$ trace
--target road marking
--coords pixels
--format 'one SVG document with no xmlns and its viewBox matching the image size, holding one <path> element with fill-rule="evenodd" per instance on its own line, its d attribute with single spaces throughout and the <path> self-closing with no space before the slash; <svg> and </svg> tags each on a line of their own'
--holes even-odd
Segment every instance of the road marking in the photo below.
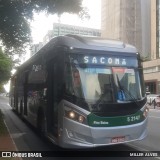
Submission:
<svg viewBox="0 0 160 160">
<path fill-rule="evenodd" d="M 147 152 L 153 152 L 155 151 L 150 151 L 146 149 L 140 147 L 132 144 L 126 144 L 129 146 L 139 151 L 140 151 L 144 152 L 142 151 Z M 160 160 L 160 157 L 152 157 L 157 159 Z"/>
<path fill-rule="evenodd" d="M 13 133 L 11 134 L 13 138 L 18 138 L 26 134 L 27 133 Z"/>
</svg>

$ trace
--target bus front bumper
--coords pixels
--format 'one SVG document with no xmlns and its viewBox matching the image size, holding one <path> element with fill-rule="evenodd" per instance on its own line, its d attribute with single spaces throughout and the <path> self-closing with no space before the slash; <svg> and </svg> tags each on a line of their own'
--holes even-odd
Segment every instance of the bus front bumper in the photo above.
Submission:
<svg viewBox="0 0 160 160">
<path fill-rule="evenodd" d="M 147 124 L 148 118 L 146 118 L 143 122 L 132 125 L 123 126 L 111 127 L 92 127 L 85 125 L 79 123 L 71 120 L 64 117 L 63 126 L 64 126 L 60 135 L 59 140 L 59 144 L 61 147 L 68 148 L 79 148 L 94 147 L 112 145 L 116 144 L 125 143 L 133 141 L 140 140 L 144 139 L 147 135 Z"/>
</svg>

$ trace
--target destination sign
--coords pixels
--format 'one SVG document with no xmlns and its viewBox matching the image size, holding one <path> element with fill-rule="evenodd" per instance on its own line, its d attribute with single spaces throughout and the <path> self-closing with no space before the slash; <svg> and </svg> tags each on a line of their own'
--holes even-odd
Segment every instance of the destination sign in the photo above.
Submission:
<svg viewBox="0 0 160 160">
<path fill-rule="evenodd" d="M 101 56 L 97 55 L 99 56 L 85 55 L 75 55 L 72 57 L 72 61 L 75 63 L 93 64 L 101 65 L 114 66 L 128 66 L 137 67 L 138 65 L 136 57 L 131 57 L 113 56 L 109 55 Z"/>
</svg>

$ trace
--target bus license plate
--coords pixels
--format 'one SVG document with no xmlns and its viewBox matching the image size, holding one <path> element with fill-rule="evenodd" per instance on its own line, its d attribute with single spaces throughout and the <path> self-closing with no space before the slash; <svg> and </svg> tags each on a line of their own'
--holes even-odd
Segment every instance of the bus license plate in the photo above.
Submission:
<svg viewBox="0 0 160 160">
<path fill-rule="evenodd" d="M 113 137 L 111 140 L 112 143 L 117 143 L 126 141 L 125 140 L 125 136 L 120 136 L 122 137 Z"/>
</svg>

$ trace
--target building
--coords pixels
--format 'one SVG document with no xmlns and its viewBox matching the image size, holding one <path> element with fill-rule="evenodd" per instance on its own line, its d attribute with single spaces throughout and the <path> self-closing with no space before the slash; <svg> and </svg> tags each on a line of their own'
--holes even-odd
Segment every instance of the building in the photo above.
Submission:
<svg viewBox="0 0 160 160">
<path fill-rule="evenodd" d="M 82 35 L 87 36 L 100 37 L 101 35 L 101 31 L 98 29 L 83 27 L 76 26 L 64 24 L 58 23 L 54 23 L 53 26 L 53 30 L 49 30 L 48 33 L 44 36 L 43 40 L 44 41 L 37 44 L 32 45 L 31 48 L 31 56 L 36 53 L 47 43 L 54 37 L 58 36 L 62 36 L 68 34 Z"/>
<path fill-rule="evenodd" d="M 43 40 L 44 44 L 45 44 L 50 41 L 50 39 L 54 38 L 53 37 L 66 35 L 67 34 L 71 34 L 80 35 L 91 36 L 100 37 L 101 35 L 101 33 L 99 29 L 95 29 L 91 28 L 83 27 L 70 25 L 58 23 L 54 23 L 53 26 L 53 30 L 48 31 L 47 35 L 45 36 Z"/>
<path fill-rule="evenodd" d="M 144 75 L 147 91 L 152 92 L 150 93 L 155 93 L 160 94 L 160 0 L 150 0 L 151 2 L 151 38 L 151 49 L 149 61 L 147 61 L 143 63 L 144 69 Z"/>
<path fill-rule="evenodd" d="M 101 12 L 102 18 L 101 22 L 102 32 L 102 37 L 106 37 L 107 38 L 121 40 L 127 43 L 134 45 L 145 58 L 149 55 L 150 46 L 147 44 L 150 44 L 150 35 L 148 31 L 149 30 L 150 30 L 149 24 L 150 24 L 149 12 L 149 8 L 148 6 L 150 5 L 149 0 L 131 0 L 133 1 L 127 0 L 102 0 L 102 7 Z"/>
<path fill-rule="evenodd" d="M 31 56 L 36 53 L 47 43 L 54 37 L 58 36 L 62 36 L 68 34 L 83 35 L 88 36 L 99 37 L 101 36 L 101 32 L 100 29 L 96 29 L 84 27 L 82 27 L 70 25 L 58 23 L 54 23 L 53 26 L 53 30 L 49 30 L 47 34 L 44 36 L 43 41 L 38 44 L 32 45 L 31 48 Z"/>
<path fill-rule="evenodd" d="M 41 41 L 40 43 L 32 45 L 31 48 L 30 56 L 31 55 L 32 56 L 36 53 L 43 47 L 43 43 Z"/>
<path fill-rule="evenodd" d="M 43 40 L 44 41 L 37 44 L 32 45 L 31 48 L 31 56 L 36 53 L 47 43 L 54 37 L 58 36 L 62 36 L 68 34 L 82 35 L 87 36 L 100 37 L 101 35 L 101 31 L 98 29 L 83 27 L 76 26 L 64 24 L 58 23 L 54 23 L 53 26 L 53 30 L 49 30 L 48 33 L 44 36 Z"/>
<path fill-rule="evenodd" d="M 121 40 L 127 43 L 134 45 L 138 50 L 143 58 L 148 60 L 143 63 L 144 69 L 144 77 L 147 91 L 149 91 L 152 93 L 160 93 L 160 51 L 160 23 L 160 0 L 131 0 L 133 1 L 127 0 L 102 0 L 102 7 L 101 11 L 102 19 L 101 21 L 102 31 L 101 30 L 102 37 Z"/>
<path fill-rule="evenodd" d="M 144 75 L 146 87 L 146 89 L 148 92 L 160 94 L 160 59 L 152 59 L 154 60 L 144 62 L 143 64 L 144 70 Z"/>
</svg>

